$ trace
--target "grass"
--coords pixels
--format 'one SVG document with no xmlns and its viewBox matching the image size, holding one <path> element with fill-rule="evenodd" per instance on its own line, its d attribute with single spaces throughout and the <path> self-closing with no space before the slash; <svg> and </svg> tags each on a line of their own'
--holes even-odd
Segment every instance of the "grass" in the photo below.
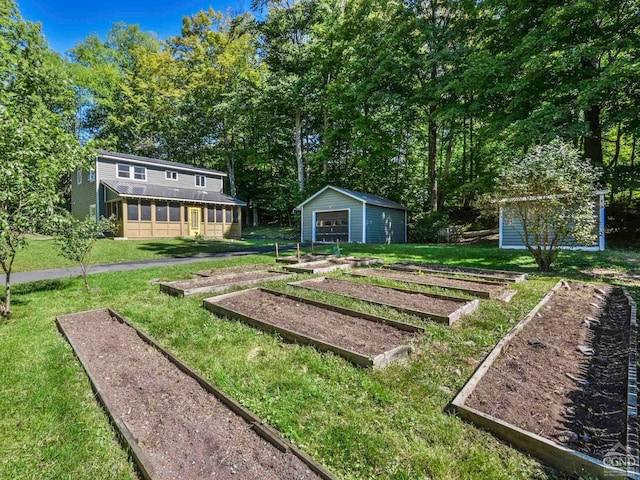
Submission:
<svg viewBox="0 0 640 480">
<path fill-rule="evenodd" d="M 183 278 L 196 269 L 274 261 L 270 256 L 254 256 L 129 272 L 103 274 L 89 277 L 97 292 L 85 293 L 80 279 L 40 282 L 14 286 L 14 317 L 0 326 L 0 479 L 136 479 L 135 468 L 94 397 L 85 373 L 55 326 L 55 315 L 108 306 L 123 314 L 215 384 L 272 425 L 343 479 L 498 479 L 563 478 L 477 428 L 445 412 L 445 408 L 492 346 L 556 283 L 559 277 L 582 278 L 580 272 L 599 266 L 621 272 L 638 269 L 639 253 L 629 251 L 563 254 L 555 274 L 533 275 L 527 283 L 515 285 L 519 292 L 510 304 L 483 300 L 479 309 L 454 329 L 319 291 L 298 293 L 421 325 L 427 329 L 410 361 L 377 372 L 361 369 L 332 354 L 321 354 L 312 348 L 286 343 L 243 324 L 217 318 L 201 308 L 201 296 L 179 300 L 163 294 L 149 280 Z M 402 258 L 535 272 L 533 262 L 523 252 L 503 251 L 489 247 L 403 246 L 345 246 L 344 252 L 384 256 L 390 260 Z M 637 302 L 640 298 L 640 284 L 627 283 Z M 282 291 L 292 290 L 283 281 L 269 284 Z"/>
</svg>

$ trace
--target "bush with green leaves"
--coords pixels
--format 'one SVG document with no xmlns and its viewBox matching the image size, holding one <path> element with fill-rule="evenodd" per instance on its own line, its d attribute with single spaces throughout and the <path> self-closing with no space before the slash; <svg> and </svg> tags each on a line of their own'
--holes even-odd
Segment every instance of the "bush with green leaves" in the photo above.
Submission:
<svg viewBox="0 0 640 480">
<path fill-rule="evenodd" d="M 439 231 L 450 226 L 450 220 L 448 214 L 441 212 L 421 212 L 413 217 L 409 225 L 409 237 L 411 242 L 420 243 L 430 243 L 439 241 Z"/>
<path fill-rule="evenodd" d="M 595 198 L 594 193 L 601 171 L 588 159 L 583 159 L 574 147 L 555 139 L 551 144 L 536 146 L 521 158 L 516 158 L 505 166 L 500 173 L 498 185 L 489 202 L 493 207 L 502 206 L 504 221 L 515 228 L 527 249 L 534 257 L 541 271 L 549 271 L 557 255 L 559 246 L 570 244 L 593 244 L 597 239 L 597 224 Z"/>
<path fill-rule="evenodd" d="M 62 255 L 66 258 L 79 264 L 81 268 L 85 286 L 88 291 L 90 289 L 88 281 L 88 270 L 91 251 L 97 239 L 103 237 L 105 233 L 114 233 L 116 229 L 115 221 L 113 217 L 109 218 L 102 217 L 98 222 L 91 217 L 81 221 L 69 215 L 60 226 L 56 238 L 56 242 Z"/>
</svg>

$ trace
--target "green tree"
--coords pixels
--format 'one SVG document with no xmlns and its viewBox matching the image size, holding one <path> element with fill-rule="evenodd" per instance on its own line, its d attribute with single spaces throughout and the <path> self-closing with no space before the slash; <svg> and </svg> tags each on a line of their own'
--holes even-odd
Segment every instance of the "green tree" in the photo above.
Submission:
<svg viewBox="0 0 640 480">
<path fill-rule="evenodd" d="M 81 221 L 68 214 L 60 223 L 57 229 L 55 240 L 62 255 L 69 260 L 76 262 L 80 265 L 84 282 L 85 288 L 90 291 L 88 280 L 88 271 L 91 252 L 96 241 L 106 233 L 114 233 L 116 230 L 115 218 L 101 218 L 98 222 L 93 218 L 88 218 Z"/>
<path fill-rule="evenodd" d="M 73 135 L 73 113 L 74 94 L 61 66 L 61 60 L 47 48 L 38 25 L 24 21 L 13 1 L 3 0 L 0 4 L 0 119 L 0 265 L 5 274 L 5 303 L 0 305 L 1 314 L 6 317 L 11 314 L 11 275 L 16 252 L 24 246 L 26 233 L 40 231 L 57 218 L 55 212 L 62 199 L 59 187 L 60 179 L 80 162 L 84 151 Z"/>
<path fill-rule="evenodd" d="M 502 205 L 505 210 L 504 217 L 516 229 L 528 251 L 533 255 L 541 271 L 549 271 L 553 262 L 556 258 L 559 245 L 563 245 L 572 240 L 578 243 L 592 243 L 597 239 L 594 194 L 594 180 L 598 177 L 599 171 L 590 160 L 583 159 L 571 145 L 555 140 L 551 144 L 534 147 L 525 155 L 510 162 L 501 172 L 498 186 L 493 195 L 492 204 Z"/>
</svg>

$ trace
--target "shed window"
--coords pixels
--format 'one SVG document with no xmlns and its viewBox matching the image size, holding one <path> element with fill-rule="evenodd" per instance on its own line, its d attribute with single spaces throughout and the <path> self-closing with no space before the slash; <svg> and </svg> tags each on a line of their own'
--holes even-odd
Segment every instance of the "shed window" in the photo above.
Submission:
<svg viewBox="0 0 640 480">
<path fill-rule="evenodd" d="M 166 203 L 162 203 L 164 204 L 156 204 L 156 221 L 161 222 L 166 222 L 168 219 L 168 207 Z"/>
<path fill-rule="evenodd" d="M 169 221 L 172 222 L 180 222 L 180 205 L 177 203 L 170 203 L 169 206 Z"/>
<path fill-rule="evenodd" d="M 143 221 L 151 221 L 151 202 L 149 201 L 141 201 L 140 204 L 140 220 Z"/>
<path fill-rule="evenodd" d="M 206 187 L 206 177 L 203 175 L 195 175 L 195 186 L 200 187 Z"/>
<path fill-rule="evenodd" d="M 127 206 L 127 219 L 130 221 L 138 221 L 139 219 L 139 213 L 138 204 L 137 202 L 135 203 L 128 203 Z"/>
</svg>

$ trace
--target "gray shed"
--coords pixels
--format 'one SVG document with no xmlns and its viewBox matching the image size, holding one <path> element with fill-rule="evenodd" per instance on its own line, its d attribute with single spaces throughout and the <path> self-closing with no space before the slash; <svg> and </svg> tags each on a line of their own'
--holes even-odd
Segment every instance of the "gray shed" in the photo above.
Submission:
<svg viewBox="0 0 640 480">
<path fill-rule="evenodd" d="M 301 213 L 301 242 L 308 241 L 319 243 L 351 242 L 358 243 L 407 243 L 407 212 L 405 206 L 379 196 L 350 190 L 334 186 L 328 185 L 313 195 L 296 207 Z"/>
</svg>

